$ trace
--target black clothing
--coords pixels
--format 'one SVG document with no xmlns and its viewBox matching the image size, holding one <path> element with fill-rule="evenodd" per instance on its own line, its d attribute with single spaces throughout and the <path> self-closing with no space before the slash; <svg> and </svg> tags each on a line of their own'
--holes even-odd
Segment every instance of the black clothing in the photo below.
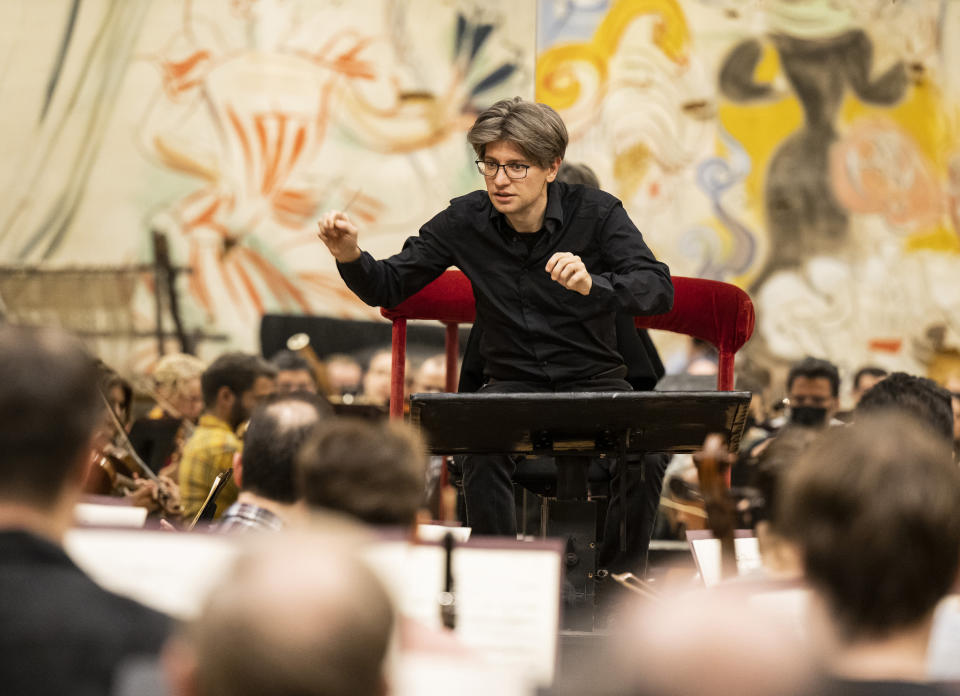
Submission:
<svg viewBox="0 0 960 696">
<path fill-rule="evenodd" d="M 450 206 L 423 226 L 418 237 L 408 239 L 400 253 L 379 262 L 364 252 L 358 260 L 337 266 L 350 289 L 369 305 L 393 307 L 425 286 L 453 264 L 461 268 L 473 284 L 478 321 L 485 327 L 479 348 L 488 378 L 558 384 L 588 378 L 620 367 L 625 363 L 617 348 L 616 316 L 618 312 L 637 315 L 664 313 L 672 306 L 673 290 L 668 267 L 656 260 L 617 199 L 599 190 L 556 182 L 549 184 L 543 232 L 528 255 L 525 244 L 491 203 L 486 191 L 476 191 L 451 201 Z M 579 256 L 592 276 L 593 286 L 588 297 L 562 287 L 543 269 L 554 252 L 570 252 Z"/>
<path fill-rule="evenodd" d="M 25 531 L 0 531 L 0 689 L 6 694 L 48 694 L 80 696 L 110 694 L 116 670 L 131 658 L 156 655 L 161 649 L 169 628 L 166 617 L 131 600 L 110 593 L 98 586 L 55 544 Z"/>
<path fill-rule="evenodd" d="M 653 390 L 657 383 L 666 373 L 658 352 L 647 331 L 635 329 L 632 315 L 620 313 L 616 316 L 617 348 L 628 369 L 625 379 L 635 391 L 644 391 Z M 484 372 L 484 364 L 479 351 L 479 347 L 483 332 L 481 324 L 475 320 L 468 336 L 462 360 L 458 385 L 458 392 L 477 392 L 487 380 Z"/>
<path fill-rule="evenodd" d="M 957 683 L 917 682 L 888 680 L 884 681 L 860 681 L 834 678 L 826 680 L 813 691 L 821 696 L 941 696 L 960 693 L 960 687 Z"/>
</svg>

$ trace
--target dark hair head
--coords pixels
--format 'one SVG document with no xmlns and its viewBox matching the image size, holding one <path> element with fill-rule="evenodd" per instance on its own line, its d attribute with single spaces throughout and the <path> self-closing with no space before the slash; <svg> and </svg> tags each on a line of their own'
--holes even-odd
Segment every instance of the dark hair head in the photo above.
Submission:
<svg viewBox="0 0 960 696">
<path fill-rule="evenodd" d="M 789 371 L 786 384 L 788 393 L 797 377 L 801 377 L 809 379 L 825 378 L 829 380 L 832 397 L 837 397 L 839 393 L 840 376 L 837 367 L 828 361 L 811 357 L 807 357 L 792 366 Z"/>
<path fill-rule="evenodd" d="M 238 397 L 253 387 L 257 377 L 274 377 L 276 373 L 275 369 L 257 356 L 240 352 L 228 352 L 219 357 L 201 374 L 201 381 L 204 403 L 207 408 L 211 408 L 216 403 L 217 395 L 222 387 L 227 387 Z"/>
<path fill-rule="evenodd" d="M 274 367 L 276 371 L 306 371 L 312 374 L 312 368 L 306 360 L 298 354 L 289 350 L 281 350 L 275 354 L 270 358 L 269 363 Z"/>
<path fill-rule="evenodd" d="M 888 410 L 903 412 L 927 424 L 930 428 L 950 441 L 953 441 L 953 413 L 950 392 L 929 379 L 895 371 L 864 393 L 857 405 L 854 414 L 855 421 L 865 415 Z"/>
<path fill-rule="evenodd" d="M 116 408 L 120 412 L 116 413 L 119 420 L 125 425 L 129 422 L 131 415 L 131 410 L 133 395 L 133 389 L 131 384 L 118 373 L 102 361 L 97 361 L 98 370 L 100 375 L 99 386 L 100 391 L 108 401 L 112 408 Z M 118 404 L 113 404 L 112 391 L 116 388 L 121 390 L 123 400 Z"/>
<path fill-rule="evenodd" d="M 77 340 L 58 330 L 8 325 L 0 325 L 0 499 L 44 507 L 55 504 L 67 479 L 76 469 L 104 412 L 104 403 L 98 391 L 99 372 L 95 361 Z"/>
<path fill-rule="evenodd" d="M 241 458 L 242 468 L 241 489 L 281 503 L 293 503 L 296 498 L 294 482 L 294 465 L 297 454 L 319 421 L 323 418 L 332 416 L 332 409 L 327 402 L 308 394 L 294 393 L 275 395 L 253 412 L 246 430 Z"/>
<path fill-rule="evenodd" d="M 882 368 L 875 366 L 864 366 L 857 370 L 853 379 L 853 388 L 859 390 L 861 379 L 866 376 L 881 378 L 887 376 L 888 371 Z"/>
<path fill-rule="evenodd" d="M 780 488 L 787 472 L 806 451 L 822 431 L 822 429 L 787 423 L 777 434 L 751 467 L 748 476 L 748 485 L 755 490 L 760 499 L 755 514 L 755 521 L 775 521 L 777 513 Z"/>
<path fill-rule="evenodd" d="M 559 114 L 547 105 L 527 101 L 517 97 L 499 101 L 480 113 L 467 135 L 468 142 L 472 145 L 478 157 L 484 156 L 486 146 L 495 142 L 506 141 L 512 143 L 537 166 L 547 168 L 558 158 L 563 159 L 568 140 L 567 130 Z"/>
<path fill-rule="evenodd" d="M 555 180 L 569 184 L 577 184 L 596 189 L 600 189 L 600 183 L 598 177 L 588 165 L 580 163 L 563 162 Z"/>
<path fill-rule="evenodd" d="M 960 561 L 960 469 L 953 463 L 950 445 L 921 422 L 903 414 L 887 413 L 861 418 L 853 426 L 828 429 L 787 473 L 777 521 L 779 532 L 799 545 L 808 580 L 823 595 L 842 635 L 848 640 L 882 637 L 909 627 L 926 618 L 955 582 Z"/>
<path fill-rule="evenodd" d="M 347 418 L 327 421 L 320 424 L 297 458 L 297 483 L 300 495 L 309 506 L 343 512 L 372 525 L 412 525 L 423 498 L 426 458 L 422 444 L 410 427 L 389 423 L 373 423 Z"/>
</svg>

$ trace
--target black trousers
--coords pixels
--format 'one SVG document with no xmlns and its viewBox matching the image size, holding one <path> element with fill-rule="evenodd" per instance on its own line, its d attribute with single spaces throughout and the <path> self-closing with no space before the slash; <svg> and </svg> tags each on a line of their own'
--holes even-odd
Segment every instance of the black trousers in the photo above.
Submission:
<svg viewBox="0 0 960 696">
<path fill-rule="evenodd" d="M 618 461 L 603 460 L 601 465 L 607 467 L 611 476 L 611 488 L 602 543 L 598 555 L 598 565 L 613 572 L 633 572 L 640 575 L 644 572 L 648 546 L 656 517 L 663 478 L 668 459 L 665 454 L 649 454 L 631 459 L 629 468 Z M 509 455 L 471 455 L 463 458 L 463 488 L 467 523 L 477 535 L 516 536 L 517 528 L 513 481 L 517 461 Z M 492 381 L 483 386 L 479 393 L 542 393 L 632 391 L 630 384 L 621 378 L 602 377 L 556 384 L 518 381 Z M 620 523 L 626 514 L 626 551 L 620 549 Z M 626 505 L 621 498 L 621 479 L 625 475 Z"/>
</svg>

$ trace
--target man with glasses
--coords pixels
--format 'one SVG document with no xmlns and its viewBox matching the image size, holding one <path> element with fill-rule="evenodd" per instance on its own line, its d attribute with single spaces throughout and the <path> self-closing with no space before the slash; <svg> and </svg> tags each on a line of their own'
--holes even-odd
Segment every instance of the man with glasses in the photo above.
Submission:
<svg viewBox="0 0 960 696">
<path fill-rule="evenodd" d="M 665 313 L 672 307 L 673 290 L 668 267 L 656 260 L 617 199 L 601 190 L 555 182 L 567 143 L 567 131 L 559 115 L 550 107 L 515 98 L 498 102 L 479 115 L 466 137 L 478 155 L 477 166 L 487 188 L 458 198 L 421 228 L 418 236 L 408 239 L 400 253 L 379 262 L 358 247 L 358 230 L 345 214 L 332 210 L 321 219 L 319 236 L 336 259 L 339 272 L 351 290 L 369 305 L 393 307 L 425 286 L 451 265 L 461 268 L 473 285 L 478 320 L 485 328 L 479 351 L 484 361 L 484 393 L 630 390 L 623 358 L 617 350 L 615 318 L 618 311 L 638 315 Z M 512 482 L 514 463 L 504 457 L 468 457 L 464 463 L 464 485 L 468 522 L 478 534 L 515 535 L 516 527 Z M 644 557 L 649 534 L 628 525 L 638 537 L 634 548 Z"/>
</svg>

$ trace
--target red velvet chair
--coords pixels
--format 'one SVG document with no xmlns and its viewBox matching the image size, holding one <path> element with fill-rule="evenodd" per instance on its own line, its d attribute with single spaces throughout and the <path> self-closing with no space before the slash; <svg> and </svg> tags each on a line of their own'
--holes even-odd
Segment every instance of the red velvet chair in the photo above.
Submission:
<svg viewBox="0 0 960 696">
<path fill-rule="evenodd" d="M 674 275 L 675 300 L 672 310 L 666 314 L 635 317 L 635 325 L 639 328 L 666 330 L 699 338 L 713 344 L 719 352 L 718 391 L 732 391 L 734 386 L 734 361 L 736 353 L 752 335 L 755 319 L 753 304 L 746 292 L 729 283 Z M 460 270 L 448 270 L 423 289 L 392 309 L 381 309 L 381 314 L 393 322 L 392 355 L 392 378 L 390 412 L 392 418 L 402 417 L 406 358 L 406 322 L 410 319 L 440 320 L 447 326 L 446 347 L 447 366 L 446 377 L 447 392 L 457 391 L 458 324 L 474 322 L 475 303 L 471 284 Z"/>
</svg>

